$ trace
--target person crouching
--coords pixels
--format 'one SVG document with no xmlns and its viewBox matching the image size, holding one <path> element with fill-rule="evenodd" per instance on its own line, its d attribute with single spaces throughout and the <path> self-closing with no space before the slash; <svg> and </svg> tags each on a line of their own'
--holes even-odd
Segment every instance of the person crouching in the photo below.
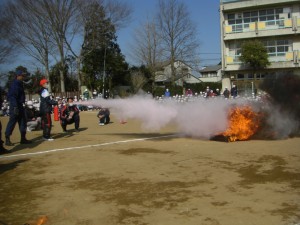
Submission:
<svg viewBox="0 0 300 225">
<path fill-rule="evenodd" d="M 109 109 L 105 108 L 100 108 L 99 112 L 98 112 L 97 116 L 99 119 L 99 125 L 102 126 L 109 123 L 110 121 L 110 113 Z"/>
<path fill-rule="evenodd" d="M 33 102 L 31 101 L 27 101 L 25 108 L 25 112 L 27 125 L 27 131 L 30 132 L 33 130 L 38 130 L 41 126 L 41 117 L 39 117 L 39 113 L 33 106 Z"/>
<path fill-rule="evenodd" d="M 79 125 L 80 121 L 79 110 L 75 104 L 73 102 L 73 98 L 71 97 L 70 96 L 67 100 L 67 104 L 61 109 L 60 120 L 61 125 L 64 132 L 68 131 L 67 130 L 67 125 L 70 124 L 74 123 L 75 125 L 75 130 L 78 131 L 79 131 Z"/>
</svg>

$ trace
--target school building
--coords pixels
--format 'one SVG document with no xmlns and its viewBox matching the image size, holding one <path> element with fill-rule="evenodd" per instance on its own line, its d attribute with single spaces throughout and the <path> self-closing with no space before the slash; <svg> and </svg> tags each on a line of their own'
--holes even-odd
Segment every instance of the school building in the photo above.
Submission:
<svg viewBox="0 0 300 225">
<path fill-rule="evenodd" d="M 260 82 L 268 75 L 275 76 L 279 73 L 293 73 L 300 76 L 300 0 L 220 0 L 220 17 L 221 39 L 222 69 L 222 80 L 223 86 L 231 87 L 235 83 L 240 94 L 251 95 L 255 89 L 259 88 Z M 255 71 L 242 63 L 239 58 L 241 55 L 241 46 L 244 41 L 256 39 L 262 42 L 267 49 L 269 57 L 270 65 L 266 68 Z"/>
</svg>

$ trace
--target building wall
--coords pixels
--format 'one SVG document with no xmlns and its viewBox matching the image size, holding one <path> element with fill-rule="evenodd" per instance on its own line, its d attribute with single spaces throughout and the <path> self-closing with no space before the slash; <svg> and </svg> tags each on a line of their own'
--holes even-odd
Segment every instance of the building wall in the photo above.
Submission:
<svg viewBox="0 0 300 225">
<path fill-rule="evenodd" d="M 203 82 L 219 82 L 223 79 L 222 78 L 221 70 L 217 70 L 219 71 L 204 72 L 200 73 L 202 74 L 202 77 L 198 78 Z"/>
<path fill-rule="evenodd" d="M 240 47 L 243 42 L 253 39 L 257 39 L 263 42 L 268 49 L 270 65 L 264 70 L 258 72 L 262 74 L 281 72 L 290 72 L 299 73 L 300 55 L 300 0 L 243 0 L 239 1 L 229 0 L 220 0 L 220 7 L 221 40 L 222 54 L 222 70 L 224 73 L 224 77 L 231 79 L 231 83 L 238 83 L 245 89 L 249 88 L 253 89 L 253 85 L 258 86 L 262 79 L 260 74 L 257 78 L 255 73 L 251 69 L 242 64 L 239 59 L 240 53 Z M 244 79 L 237 79 L 238 75 L 242 73 L 246 75 Z M 251 78 L 248 78 L 248 73 Z"/>
</svg>

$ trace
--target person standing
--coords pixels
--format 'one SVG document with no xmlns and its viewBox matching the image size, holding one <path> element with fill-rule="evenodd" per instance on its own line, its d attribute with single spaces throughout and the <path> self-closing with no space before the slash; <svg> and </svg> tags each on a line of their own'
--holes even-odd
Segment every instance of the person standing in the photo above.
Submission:
<svg viewBox="0 0 300 225">
<path fill-rule="evenodd" d="M 5 149 L 5 147 L 3 145 L 4 141 L 3 143 L 2 136 L 2 124 L 0 119 L 0 154 L 5 154 L 10 152 L 9 150 Z M 0 103 L 2 106 L 2 89 L 0 86 Z"/>
<path fill-rule="evenodd" d="M 236 98 L 238 93 L 236 85 L 233 85 L 232 89 L 231 90 L 231 96 L 234 98 Z"/>
<path fill-rule="evenodd" d="M 48 88 L 48 80 L 44 79 L 43 78 L 40 82 L 40 86 L 42 87 L 40 91 L 40 100 L 41 98 L 40 105 L 41 124 L 43 131 L 43 136 L 44 140 L 49 141 L 53 141 L 54 139 L 50 136 L 52 125 L 51 114 L 52 110 L 52 106 L 58 104 L 58 102 L 52 99 L 49 93 Z"/>
<path fill-rule="evenodd" d="M 84 100 L 89 100 L 89 93 L 88 89 L 85 89 L 85 91 L 83 93 Z"/>
<path fill-rule="evenodd" d="M 171 94 L 169 90 L 170 89 L 166 89 L 164 95 L 165 97 L 170 98 Z"/>
<path fill-rule="evenodd" d="M 94 89 L 92 95 L 93 95 L 93 99 L 96 99 L 98 95 L 97 91 L 95 90 L 97 89 Z"/>
<path fill-rule="evenodd" d="M 5 144 L 9 146 L 13 145 L 10 140 L 10 137 L 12 133 L 17 122 L 18 122 L 21 135 L 21 139 L 20 143 L 23 144 L 29 144 L 33 142 L 26 139 L 26 119 L 24 106 L 25 102 L 25 94 L 23 84 L 23 80 L 26 75 L 25 73 L 19 70 L 16 73 L 16 78 L 12 83 L 9 89 L 7 97 L 9 102 L 9 120 L 6 128 L 5 135 Z"/>
<path fill-rule="evenodd" d="M 223 93 L 223 95 L 225 99 L 229 99 L 230 92 L 229 91 L 227 87 L 225 87 L 225 89 Z"/>
</svg>

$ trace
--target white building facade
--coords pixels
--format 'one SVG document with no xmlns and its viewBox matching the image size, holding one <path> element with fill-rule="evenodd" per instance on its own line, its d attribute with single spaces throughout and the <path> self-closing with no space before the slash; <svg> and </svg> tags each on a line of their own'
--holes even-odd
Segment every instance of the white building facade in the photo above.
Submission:
<svg viewBox="0 0 300 225">
<path fill-rule="evenodd" d="M 253 92 L 253 88 L 257 88 L 266 75 L 276 75 L 276 73 L 292 73 L 300 75 L 300 0 L 220 0 L 220 7 L 221 46 L 222 60 L 223 83 L 227 86 L 237 84 L 239 91 L 246 93 Z M 261 41 L 267 49 L 270 63 L 268 67 L 255 72 L 241 63 L 239 59 L 241 55 L 241 46 L 244 41 L 255 39 Z"/>
</svg>

